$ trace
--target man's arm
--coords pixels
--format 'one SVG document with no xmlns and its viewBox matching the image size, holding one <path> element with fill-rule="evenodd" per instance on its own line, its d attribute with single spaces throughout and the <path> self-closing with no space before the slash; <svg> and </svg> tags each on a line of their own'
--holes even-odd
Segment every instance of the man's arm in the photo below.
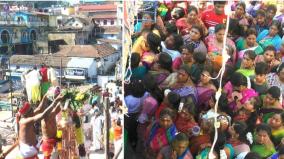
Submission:
<svg viewBox="0 0 284 159">
<path fill-rule="evenodd" d="M 55 114 L 55 115 L 59 113 L 61 111 L 61 107 L 60 100 L 54 109 L 53 107 L 52 113 L 51 111 L 51 114 Z"/>
<path fill-rule="evenodd" d="M 47 96 L 46 93 L 43 97 L 43 98 L 38 106 L 34 111 L 34 113 L 35 115 L 42 112 L 44 110 L 47 100 Z"/>
<path fill-rule="evenodd" d="M 22 124 L 26 124 L 30 122 L 34 122 L 38 121 L 42 119 L 51 112 L 54 108 L 54 106 L 59 105 L 61 104 L 59 103 L 58 103 L 63 97 L 63 95 L 59 95 L 51 104 L 48 108 L 46 108 L 43 112 L 36 115 L 32 117 L 30 117 L 19 122 Z"/>
</svg>

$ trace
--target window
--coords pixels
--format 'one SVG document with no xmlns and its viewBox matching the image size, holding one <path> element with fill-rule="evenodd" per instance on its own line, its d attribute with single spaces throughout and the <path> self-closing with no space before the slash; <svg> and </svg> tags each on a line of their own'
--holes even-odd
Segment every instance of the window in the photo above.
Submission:
<svg viewBox="0 0 284 159">
<path fill-rule="evenodd" d="M 114 20 L 111 20 L 111 25 L 114 25 Z"/>
<path fill-rule="evenodd" d="M 107 20 L 104 20 L 103 23 L 105 25 L 107 25 Z"/>
</svg>

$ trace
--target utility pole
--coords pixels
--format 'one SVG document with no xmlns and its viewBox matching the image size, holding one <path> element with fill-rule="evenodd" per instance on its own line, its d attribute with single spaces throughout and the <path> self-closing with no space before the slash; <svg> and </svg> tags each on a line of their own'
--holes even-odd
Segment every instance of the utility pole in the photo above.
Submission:
<svg viewBox="0 0 284 159">
<path fill-rule="evenodd" d="M 10 47 L 9 51 L 9 55 L 10 53 L 9 58 L 9 75 L 10 89 L 10 103 L 11 107 L 12 117 L 14 116 L 13 110 L 13 106 L 12 103 L 13 105 L 12 101 L 13 97 L 12 90 L 13 92 L 12 84 L 13 86 L 12 81 L 12 76 L 11 75 L 12 71 L 11 70 L 10 59 L 12 55 L 12 51 Z"/>
<path fill-rule="evenodd" d="M 103 95 L 104 100 L 103 98 L 103 102 L 105 113 L 104 112 L 105 116 L 105 123 L 104 121 L 105 125 L 104 123 L 105 130 L 104 128 L 105 132 L 105 137 L 104 135 L 105 141 L 105 159 L 109 159 L 109 152 L 110 154 L 109 145 L 109 130 L 110 126 L 109 119 L 109 99 L 108 97 L 104 97 Z"/>
<path fill-rule="evenodd" d="M 63 75 L 62 70 L 62 55 L 60 58 L 60 88 L 62 85 L 62 73 Z"/>
</svg>

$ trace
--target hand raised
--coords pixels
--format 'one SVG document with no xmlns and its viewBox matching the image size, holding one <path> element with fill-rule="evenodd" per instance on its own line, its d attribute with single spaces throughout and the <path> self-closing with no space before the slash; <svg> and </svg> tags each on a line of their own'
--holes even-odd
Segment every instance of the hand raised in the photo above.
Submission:
<svg viewBox="0 0 284 159">
<path fill-rule="evenodd" d="M 64 98 L 64 94 L 62 93 L 58 95 L 55 100 L 58 101 L 62 100 Z"/>
</svg>

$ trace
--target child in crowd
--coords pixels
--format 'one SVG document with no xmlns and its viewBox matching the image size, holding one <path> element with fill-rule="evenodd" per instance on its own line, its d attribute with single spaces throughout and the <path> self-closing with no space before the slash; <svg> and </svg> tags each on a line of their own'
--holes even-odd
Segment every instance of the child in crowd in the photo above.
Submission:
<svg viewBox="0 0 284 159">
<path fill-rule="evenodd" d="M 204 68 L 205 68 L 206 56 L 204 53 L 199 52 L 195 52 L 193 55 L 193 63 L 190 69 L 190 76 L 193 81 L 195 84 L 199 82 L 200 78 L 201 75 Z"/>
<path fill-rule="evenodd" d="M 260 63 L 256 63 L 255 68 L 255 76 L 251 76 L 251 84 L 253 89 L 261 95 L 265 94 L 268 89 L 268 85 L 267 81 L 266 76 L 269 70 L 268 71 L 268 67 L 267 63 L 263 62 L 258 62 Z"/>
</svg>

